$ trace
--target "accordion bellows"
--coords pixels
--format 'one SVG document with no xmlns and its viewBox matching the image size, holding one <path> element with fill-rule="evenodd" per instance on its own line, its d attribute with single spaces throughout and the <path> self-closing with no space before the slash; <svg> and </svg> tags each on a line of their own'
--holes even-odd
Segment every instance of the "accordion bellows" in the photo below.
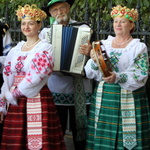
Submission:
<svg viewBox="0 0 150 150">
<path fill-rule="evenodd" d="M 84 75 L 84 67 L 87 60 L 87 56 L 84 55 L 79 53 L 79 51 L 80 45 L 85 44 L 87 44 L 88 40 L 90 40 L 92 31 L 89 27 L 81 26 L 80 27 L 76 26 L 69 26 L 57 25 L 53 25 L 52 32 L 52 44 L 54 52 L 54 59 L 55 57 L 54 65 L 54 69 L 52 70 L 57 71 L 66 72 L 76 74 Z"/>
</svg>

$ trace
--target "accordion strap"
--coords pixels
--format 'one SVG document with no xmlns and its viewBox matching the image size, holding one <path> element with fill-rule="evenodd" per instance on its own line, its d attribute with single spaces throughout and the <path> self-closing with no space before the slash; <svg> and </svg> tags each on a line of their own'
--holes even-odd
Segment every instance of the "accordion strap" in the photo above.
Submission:
<svg viewBox="0 0 150 150">
<path fill-rule="evenodd" d="M 85 96 L 83 82 L 83 78 L 80 76 L 74 76 L 73 79 L 74 95 L 75 101 L 74 99 L 75 103 L 75 111 L 76 125 L 77 133 L 76 140 L 78 141 L 82 141 L 86 139 L 86 136 L 87 122 L 86 105 L 85 100 L 86 99 Z"/>
</svg>

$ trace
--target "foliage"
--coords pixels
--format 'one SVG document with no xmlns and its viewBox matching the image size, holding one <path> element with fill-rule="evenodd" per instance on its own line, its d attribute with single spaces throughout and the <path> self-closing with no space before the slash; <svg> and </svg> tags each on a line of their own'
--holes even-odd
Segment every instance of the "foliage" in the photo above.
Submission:
<svg viewBox="0 0 150 150">
<path fill-rule="evenodd" d="M 97 22 L 99 18 L 106 21 L 110 20 L 110 13 L 112 6 L 114 6 L 118 4 L 123 5 L 129 7 L 131 6 L 138 9 L 142 15 L 140 17 L 142 21 L 146 24 L 148 24 L 150 19 L 149 11 L 150 5 L 150 1 L 148 0 L 73 0 L 75 1 L 72 7 L 71 8 L 71 14 L 72 18 L 77 20 L 80 21 L 86 20 L 87 22 L 91 24 L 95 24 Z M 4 17 L 8 17 L 7 20 L 10 20 L 8 21 L 13 22 L 15 17 L 15 11 L 18 7 L 18 5 L 33 4 L 33 3 L 40 7 L 43 6 L 45 6 L 49 0 L 0 0 L 0 18 Z M 86 7 L 86 3 L 88 3 L 88 8 Z M 99 15 L 98 13 L 99 11 Z"/>
<path fill-rule="evenodd" d="M 26 4 L 30 4 L 30 5 L 34 3 L 35 4 L 39 7 L 43 6 L 47 4 L 47 0 L 41 0 L 43 1 L 39 0 L 0 0 L 0 18 L 7 17 L 8 17 L 7 20 L 10 20 L 8 21 L 12 22 L 14 21 L 15 11 L 18 7 L 18 5 L 21 5 L 22 6 Z"/>
<path fill-rule="evenodd" d="M 106 21 L 110 20 L 110 13 L 112 6 L 117 6 L 115 5 L 119 4 L 123 6 L 126 6 L 130 8 L 137 8 L 139 12 L 140 11 L 141 16 L 140 16 L 142 21 L 146 24 L 148 24 L 150 19 L 149 11 L 150 5 L 150 1 L 148 0 L 75 0 L 74 4 L 71 9 L 71 16 L 79 21 L 82 21 L 85 16 L 83 15 L 86 14 L 87 9 L 86 8 L 86 2 L 88 2 L 88 12 L 89 18 L 88 22 L 93 24 L 95 22 L 100 18 L 102 19 L 100 20 L 106 20 Z M 98 18 L 98 11 L 100 15 Z M 76 14 L 78 16 L 75 18 Z"/>
</svg>

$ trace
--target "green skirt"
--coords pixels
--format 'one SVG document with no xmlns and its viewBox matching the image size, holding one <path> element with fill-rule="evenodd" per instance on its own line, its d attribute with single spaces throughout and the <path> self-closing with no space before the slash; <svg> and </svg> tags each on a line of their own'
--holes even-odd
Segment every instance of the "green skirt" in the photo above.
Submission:
<svg viewBox="0 0 150 150">
<path fill-rule="evenodd" d="M 96 101 L 97 89 L 95 89 L 93 96 L 93 101 L 91 102 L 90 111 L 88 122 L 87 140 L 86 149 L 89 150 L 126 150 L 123 146 L 123 135 L 122 126 L 121 105 L 121 89 L 120 85 L 116 84 L 110 84 L 104 83 L 103 88 L 102 97 L 102 99 L 100 111 L 96 109 Z M 135 150 L 149 150 L 150 148 L 150 116 L 148 100 L 145 91 L 144 87 L 132 92 L 134 93 L 133 94 L 135 106 L 136 122 L 136 135 L 137 145 L 132 149 Z M 95 127 L 95 117 L 97 113 L 97 111 L 99 111 L 97 127 Z"/>
</svg>

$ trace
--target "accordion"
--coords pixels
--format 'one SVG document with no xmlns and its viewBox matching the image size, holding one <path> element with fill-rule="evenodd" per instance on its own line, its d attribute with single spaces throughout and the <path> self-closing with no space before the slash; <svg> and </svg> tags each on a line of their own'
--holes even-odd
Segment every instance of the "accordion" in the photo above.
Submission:
<svg viewBox="0 0 150 150">
<path fill-rule="evenodd" d="M 107 55 L 104 45 L 99 41 L 94 41 L 92 44 L 94 50 L 96 61 L 97 65 L 98 63 L 99 68 L 102 73 L 104 77 L 107 77 L 111 75 L 110 73 L 112 70 L 112 66 Z"/>
<path fill-rule="evenodd" d="M 52 44 L 54 52 L 54 59 L 55 57 L 54 65 L 54 69 L 52 70 L 57 71 L 66 72 L 68 73 L 84 75 L 84 66 L 87 60 L 87 56 L 84 55 L 79 52 L 80 45 L 87 44 L 88 40 L 90 40 L 92 31 L 89 27 L 81 26 L 73 26 L 69 25 L 65 26 L 61 25 L 53 25 L 52 30 Z"/>
</svg>

